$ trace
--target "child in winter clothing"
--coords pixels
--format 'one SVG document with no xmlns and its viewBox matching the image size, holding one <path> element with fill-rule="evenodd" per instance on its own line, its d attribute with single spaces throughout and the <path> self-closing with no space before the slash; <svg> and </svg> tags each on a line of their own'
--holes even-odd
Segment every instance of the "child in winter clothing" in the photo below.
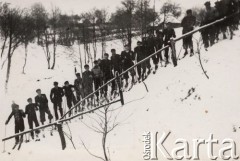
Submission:
<svg viewBox="0 0 240 161">
<path fill-rule="evenodd" d="M 32 103 L 32 98 L 28 98 L 28 100 L 27 100 L 29 104 L 27 105 L 25 109 L 25 113 L 28 117 L 27 116 L 28 120 L 29 128 L 32 129 L 33 129 L 33 124 L 34 122 L 36 128 L 37 127 L 39 126 L 39 121 L 38 123 L 36 112 L 38 109 L 36 104 L 34 103 Z M 34 132 L 31 132 L 31 136 L 33 140 L 34 138 Z M 39 130 L 37 130 L 36 133 L 37 135 L 39 132 Z"/>
<path fill-rule="evenodd" d="M 70 82 L 67 81 L 64 83 L 65 85 L 63 88 L 65 96 L 67 101 L 67 105 L 69 109 L 77 103 L 76 100 L 75 96 L 72 89 L 74 88 L 74 86 L 68 83 Z M 77 108 L 76 107 L 75 113 L 77 112 Z M 71 111 L 69 114 L 70 117 L 71 113 Z"/>
<path fill-rule="evenodd" d="M 12 105 L 12 111 L 7 120 L 5 123 L 7 125 L 11 119 L 12 117 L 13 116 L 14 116 L 15 122 L 15 134 L 20 133 L 18 132 L 23 132 L 25 128 L 24 123 L 25 114 L 24 111 L 19 109 L 19 105 L 18 105 L 14 103 Z M 19 138 L 17 135 L 15 138 L 16 143 L 15 141 L 15 144 L 18 144 L 19 142 L 20 141 L 22 142 L 22 138 L 21 136 L 21 140 L 19 140 Z"/>
</svg>

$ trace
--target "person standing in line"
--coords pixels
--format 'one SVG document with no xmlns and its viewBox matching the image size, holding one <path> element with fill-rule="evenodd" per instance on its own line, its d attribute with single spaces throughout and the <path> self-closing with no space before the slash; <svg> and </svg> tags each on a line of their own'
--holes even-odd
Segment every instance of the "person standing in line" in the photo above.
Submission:
<svg viewBox="0 0 240 161">
<path fill-rule="evenodd" d="M 37 89 L 36 92 L 37 92 L 37 96 L 35 98 L 35 102 L 38 107 L 39 107 L 40 117 L 40 121 L 42 124 L 43 126 L 45 121 L 46 121 L 45 116 L 45 112 L 48 115 L 49 123 L 51 123 L 51 121 L 53 118 L 53 117 L 49 109 L 48 104 L 48 100 L 46 96 L 46 95 L 41 93 L 41 89 Z"/>
<path fill-rule="evenodd" d="M 192 10 L 190 9 L 186 11 L 186 15 L 187 14 L 183 19 L 181 23 L 181 25 L 183 28 L 182 33 L 183 35 L 193 30 L 196 22 L 196 17 L 192 15 Z M 188 47 L 190 50 L 190 56 L 193 56 L 194 53 L 193 48 L 193 43 L 192 39 L 193 35 L 190 35 L 184 38 L 183 39 L 183 47 L 185 50 L 184 56 L 186 56 L 188 53 Z"/>
<path fill-rule="evenodd" d="M 36 128 L 37 126 L 38 128 L 39 124 L 37 117 L 36 112 L 38 109 L 36 103 L 33 103 L 32 98 L 28 98 L 27 100 L 28 104 L 25 109 L 25 115 L 27 115 L 29 127 L 29 129 L 33 129 L 33 125 L 34 123 Z M 32 139 L 34 139 L 34 133 L 32 130 L 31 135 Z M 36 130 L 36 135 L 37 135 L 41 132 L 38 130 Z"/>
<path fill-rule="evenodd" d="M 54 88 L 51 89 L 50 97 L 51 101 L 53 104 L 55 116 L 55 120 L 58 120 L 59 118 L 58 114 L 58 110 L 59 110 L 61 118 L 63 115 L 62 100 L 62 98 L 64 95 L 63 89 L 60 87 L 58 87 L 58 82 L 54 82 Z"/>
<path fill-rule="evenodd" d="M 66 96 L 67 104 L 68 108 L 70 109 L 75 105 L 76 105 L 77 102 L 74 94 L 73 91 L 74 86 L 68 83 L 70 82 L 66 81 L 64 84 L 63 90 L 64 92 L 65 98 Z M 75 113 L 77 113 L 77 106 L 75 109 Z M 70 111 L 69 116 L 71 116 L 72 111 Z"/>
<path fill-rule="evenodd" d="M 13 116 L 14 116 L 15 122 L 15 134 L 20 133 L 18 132 L 23 132 L 25 128 L 24 123 L 25 114 L 23 110 L 19 109 L 19 105 L 18 105 L 14 103 L 12 105 L 12 111 L 5 123 L 7 125 Z M 23 141 L 23 137 L 21 136 L 20 140 L 18 135 L 17 137 L 16 135 L 15 140 L 15 145 L 18 144 L 18 143 Z"/>
<path fill-rule="evenodd" d="M 82 79 L 80 75 L 80 73 L 76 73 L 76 77 L 77 77 L 74 82 L 75 92 L 76 90 L 76 96 L 77 102 L 81 101 L 81 98 L 85 97 L 84 96 L 83 88 L 82 83 Z M 78 111 L 81 112 L 82 110 L 81 105 L 78 106 Z M 77 107 L 75 111 L 76 113 L 77 109 Z"/>
<path fill-rule="evenodd" d="M 170 26 L 170 22 L 169 21 L 166 25 L 166 27 L 163 31 L 164 39 L 164 46 L 169 46 L 167 45 L 171 46 L 170 39 L 172 38 L 176 38 L 176 35 L 174 29 Z M 169 65 L 169 48 L 167 48 L 165 49 L 165 53 L 166 65 L 165 65 L 166 67 L 168 63 Z"/>
</svg>

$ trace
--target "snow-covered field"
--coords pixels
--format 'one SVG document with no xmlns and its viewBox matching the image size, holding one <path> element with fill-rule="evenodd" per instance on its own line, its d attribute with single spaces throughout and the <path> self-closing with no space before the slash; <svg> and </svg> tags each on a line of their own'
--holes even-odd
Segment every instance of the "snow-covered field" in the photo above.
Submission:
<svg viewBox="0 0 240 161">
<path fill-rule="evenodd" d="M 204 75 L 202 71 L 198 60 L 198 56 L 188 57 L 180 61 L 177 67 L 170 65 L 166 68 L 160 68 L 155 75 L 150 75 L 146 81 L 150 93 L 147 93 L 143 84 L 137 84 L 130 92 L 124 93 L 125 105 L 118 110 L 119 114 L 118 119 L 121 123 L 108 137 L 107 143 L 112 161 L 118 161 L 129 160 L 136 161 L 143 160 L 142 156 L 144 147 L 142 134 L 146 131 L 159 132 L 160 137 L 162 132 L 172 131 L 165 144 L 167 149 L 171 149 L 176 146 L 174 142 L 179 138 L 183 138 L 189 141 L 190 149 L 192 149 L 192 140 L 200 138 L 204 139 L 208 139 L 211 132 L 220 142 L 225 138 L 231 138 L 235 140 L 238 148 L 236 153 L 240 154 L 239 134 L 240 96 L 240 78 L 239 74 L 240 66 L 240 48 L 239 44 L 240 38 L 240 32 L 236 32 L 236 35 L 233 40 L 222 40 L 207 51 L 202 50 L 202 58 L 203 64 L 210 78 L 209 81 Z M 74 50 L 68 50 L 61 47 L 59 49 L 56 70 L 52 71 L 46 69 L 47 65 L 44 62 L 44 56 L 42 49 L 32 44 L 29 49 L 29 56 L 26 71 L 26 75 L 21 74 L 21 68 L 23 64 L 24 50 L 20 49 L 16 52 L 11 73 L 11 79 L 9 85 L 9 91 L 6 96 L 3 91 L 3 71 L 1 71 L 1 95 L 0 122 L 1 136 L 4 137 L 4 123 L 11 110 L 10 106 L 13 99 L 24 110 L 27 98 L 36 96 L 35 90 L 39 88 L 48 95 L 54 81 L 58 81 L 62 85 L 66 79 L 73 83 L 74 79 L 74 68 L 75 64 L 68 54 Z M 101 136 L 88 128 L 78 119 L 69 124 L 72 131 L 74 141 L 77 148 L 75 151 L 68 139 L 66 150 L 62 151 L 57 131 L 52 138 L 46 131 L 47 137 L 39 142 L 31 142 L 27 144 L 23 144 L 20 151 L 11 151 L 14 140 L 6 141 L 6 153 L 0 153 L 0 160 L 3 161 L 51 161 L 55 160 L 62 161 L 93 161 L 98 160 L 87 153 L 81 144 L 81 139 L 85 142 L 87 147 L 95 154 L 102 155 L 101 142 Z M 107 49 L 116 48 L 119 54 L 122 47 L 119 41 L 107 42 Z M 207 156 L 207 145 L 202 145 L 200 149 L 200 160 L 210 160 Z M 7 135 L 13 134 L 13 119 L 7 127 Z M 213 154 L 217 155 L 218 149 L 224 146 L 220 144 L 214 146 Z M 91 123 L 89 118 L 85 116 L 84 123 Z M 181 47 L 181 43 L 177 43 L 177 55 Z M 193 88 L 196 90 L 188 97 L 188 93 Z M 112 108 L 121 107 L 120 103 L 116 103 Z M 159 160 L 166 160 L 163 156 L 159 153 Z M 178 36 L 180 36 L 181 30 L 177 29 Z M 1 149 L 4 143 L 0 142 Z M 97 116 L 93 114 L 89 116 Z M 51 103 L 50 107 L 52 111 Z"/>
</svg>

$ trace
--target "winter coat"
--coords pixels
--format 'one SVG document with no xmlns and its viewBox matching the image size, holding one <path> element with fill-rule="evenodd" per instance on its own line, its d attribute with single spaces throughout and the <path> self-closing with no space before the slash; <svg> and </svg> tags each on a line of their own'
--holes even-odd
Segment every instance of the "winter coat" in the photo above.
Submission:
<svg viewBox="0 0 240 161">
<path fill-rule="evenodd" d="M 193 30 L 194 28 L 194 26 L 196 22 L 196 17 L 194 16 L 187 16 L 185 17 L 184 17 L 181 23 L 181 25 L 183 28 L 183 34 L 184 34 Z"/>
<path fill-rule="evenodd" d="M 133 64 L 132 60 L 134 60 L 133 56 L 134 58 L 134 53 L 131 51 L 126 52 L 128 51 L 122 51 L 121 55 L 122 63 L 124 68 L 128 68 L 132 66 Z"/>
<path fill-rule="evenodd" d="M 144 47 L 142 46 L 138 46 L 134 48 L 134 53 L 135 53 L 137 57 L 137 61 L 140 61 L 144 59 L 145 57 L 146 59 L 146 52 Z"/>
<path fill-rule="evenodd" d="M 40 110 L 48 107 L 48 100 L 45 94 L 41 94 L 39 97 L 38 94 L 35 98 L 35 102 L 37 106 L 38 106 Z"/>
<path fill-rule="evenodd" d="M 175 38 L 176 38 L 176 36 L 175 32 L 173 28 L 167 28 L 163 30 L 164 38 L 164 42 L 165 44 L 169 44 L 169 42 L 172 37 Z"/>
<path fill-rule="evenodd" d="M 70 84 L 71 85 L 65 86 L 63 87 L 64 93 L 66 97 L 73 97 L 74 95 L 72 88 L 75 88 L 75 86 L 74 86 Z"/>
<path fill-rule="evenodd" d="M 117 54 L 113 55 L 111 57 L 112 70 L 113 69 L 115 73 L 116 71 L 121 72 L 121 67 L 122 69 L 121 65 L 122 66 L 121 62 L 122 64 L 121 60 L 121 56 Z"/>
<path fill-rule="evenodd" d="M 50 100 L 51 98 L 52 103 L 57 103 L 62 102 L 62 98 L 64 95 L 63 89 L 61 87 L 55 88 L 56 87 L 52 88 L 50 95 Z"/>
<path fill-rule="evenodd" d="M 103 74 L 104 79 L 107 79 L 112 78 L 112 73 L 111 69 L 112 69 L 111 61 L 107 59 L 103 59 L 100 64 L 100 67 L 103 73 Z"/>
<path fill-rule="evenodd" d="M 102 78 L 103 77 L 103 73 L 99 65 L 95 65 L 92 69 L 92 71 L 94 78 Z"/>
<path fill-rule="evenodd" d="M 37 118 L 36 111 L 37 109 L 38 111 L 37 105 L 34 103 L 30 103 L 32 104 L 28 104 L 25 109 L 25 113 L 28 117 L 28 119 L 31 119 L 34 120 L 32 119 Z"/>
<path fill-rule="evenodd" d="M 90 71 L 85 71 L 86 72 L 83 72 L 82 76 L 83 82 L 82 80 L 83 84 L 84 94 L 85 97 L 93 92 L 93 73 Z"/>
<path fill-rule="evenodd" d="M 24 121 L 25 115 L 24 111 L 19 109 L 20 110 L 13 110 L 9 116 L 6 122 L 7 125 L 10 120 L 11 120 L 12 116 L 14 116 L 15 122 L 15 126 L 19 127 L 20 130 L 23 131 L 25 127 L 24 125 Z"/>
</svg>

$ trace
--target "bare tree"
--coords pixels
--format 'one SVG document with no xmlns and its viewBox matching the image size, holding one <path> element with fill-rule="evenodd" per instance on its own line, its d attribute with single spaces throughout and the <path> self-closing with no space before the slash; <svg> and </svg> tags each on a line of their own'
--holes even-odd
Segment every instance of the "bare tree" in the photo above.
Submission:
<svg viewBox="0 0 240 161">
<path fill-rule="evenodd" d="M 1 35 L 7 36 L 8 42 L 6 43 L 8 43 L 7 60 L 6 58 L 7 64 L 7 68 L 5 84 L 5 91 L 7 92 L 8 83 L 10 78 L 10 73 L 12 62 L 12 58 L 14 54 L 14 51 L 21 45 L 23 38 L 23 25 L 21 25 L 23 17 L 22 15 L 24 11 L 18 8 L 8 8 L 2 16 L 2 17 L 5 21 L 5 22 L 0 24 L 1 26 Z"/>
<path fill-rule="evenodd" d="M 57 33 L 59 18 L 60 20 L 60 15 L 61 13 L 59 8 L 55 6 L 56 7 L 53 7 L 51 11 L 51 15 L 50 18 L 49 23 L 51 27 L 52 33 L 50 34 L 51 36 L 53 48 L 53 61 L 51 69 L 54 69 L 56 62 L 56 51 L 58 43 L 57 40 L 57 34 L 59 33 Z"/>
<path fill-rule="evenodd" d="M 28 51 L 28 47 L 29 43 L 33 42 L 35 38 L 35 33 L 34 35 L 35 27 L 34 22 L 32 17 L 31 16 L 29 12 L 25 12 L 22 22 L 23 30 L 23 40 L 22 44 L 23 42 L 25 49 L 25 56 L 23 68 L 22 73 L 25 74 L 25 69 L 27 62 Z"/>
<path fill-rule="evenodd" d="M 93 154 L 85 144 L 82 140 L 82 144 L 86 151 L 92 156 L 101 160 L 106 161 L 110 161 L 110 157 L 109 148 L 107 145 L 107 140 L 109 133 L 111 133 L 116 127 L 120 125 L 120 122 L 117 121 L 118 115 L 119 117 L 120 112 L 118 112 L 118 108 L 114 109 L 109 106 L 105 106 L 105 107 L 99 110 L 94 112 L 95 115 L 93 116 L 88 115 L 88 117 L 92 120 L 92 124 L 90 125 L 89 125 L 83 121 L 84 125 L 93 131 L 101 135 L 102 135 L 101 146 L 102 146 L 103 154 L 104 155 L 100 156 Z"/>
<path fill-rule="evenodd" d="M 168 17 L 171 16 L 175 17 L 176 18 L 180 17 L 182 13 L 182 10 L 179 4 L 171 1 L 172 0 L 168 0 L 168 1 L 164 3 L 160 11 L 161 14 L 163 14 L 164 18 L 163 24 L 165 24 Z"/>
<path fill-rule="evenodd" d="M 37 38 L 38 45 L 39 44 L 43 44 L 41 43 L 42 37 L 43 36 L 47 25 L 48 15 L 46 10 L 42 4 L 40 3 L 35 3 L 31 8 L 31 16 L 33 17 L 35 26 L 35 30 Z"/>
</svg>

